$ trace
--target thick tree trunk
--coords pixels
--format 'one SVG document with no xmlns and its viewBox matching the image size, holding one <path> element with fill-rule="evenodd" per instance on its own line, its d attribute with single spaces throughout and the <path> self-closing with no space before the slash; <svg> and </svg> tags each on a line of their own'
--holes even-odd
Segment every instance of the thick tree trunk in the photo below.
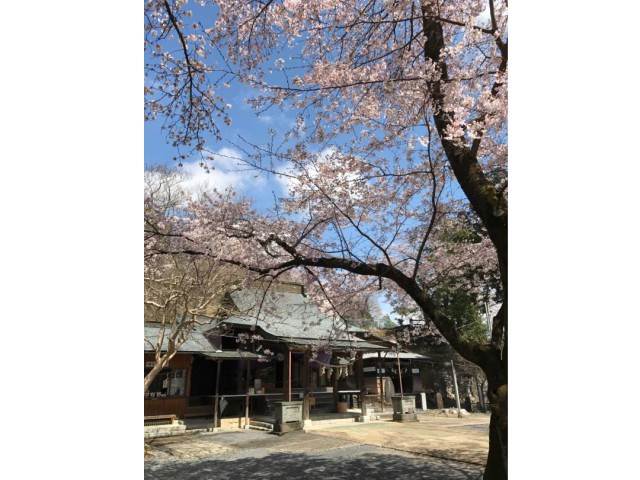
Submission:
<svg viewBox="0 0 640 480">
<path fill-rule="evenodd" d="M 498 480 L 507 479 L 508 439 L 507 435 L 508 429 L 508 418 L 507 405 L 508 407 L 507 383 L 497 382 L 502 384 L 496 385 L 489 382 L 489 398 L 492 411 L 490 420 L 489 443 L 489 451 L 485 470 L 483 480 Z"/>
<path fill-rule="evenodd" d="M 144 377 L 144 392 L 146 393 L 150 386 L 153 381 L 161 370 L 168 364 L 170 359 L 167 359 L 165 355 L 165 357 L 161 357 L 161 361 L 156 361 L 156 363 L 149 373 Z"/>
<path fill-rule="evenodd" d="M 163 368 L 164 368 L 169 364 L 171 360 L 177 353 L 179 345 L 176 347 L 170 347 L 170 351 L 163 354 L 156 352 L 155 357 L 155 365 L 151 370 L 144 378 L 144 392 L 146 393 L 148 389 L 153 381 Z M 183 343 L 185 342 L 181 342 L 180 345 Z"/>
</svg>

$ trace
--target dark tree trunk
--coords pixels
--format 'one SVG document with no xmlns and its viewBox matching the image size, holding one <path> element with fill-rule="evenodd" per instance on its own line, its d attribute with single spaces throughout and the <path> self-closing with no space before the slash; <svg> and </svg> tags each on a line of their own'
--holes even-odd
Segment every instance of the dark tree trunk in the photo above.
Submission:
<svg viewBox="0 0 640 480">
<path fill-rule="evenodd" d="M 508 430 L 507 426 L 508 422 L 508 416 L 507 405 L 508 407 L 507 383 L 503 383 L 496 385 L 489 382 L 489 398 L 492 411 L 490 420 L 489 443 L 489 451 L 485 470 L 483 480 L 498 480 L 507 479 L 508 458 L 508 454 L 507 450 L 508 446 Z"/>
<path fill-rule="evenodd" d="M 484 479 L 507 479 L 507 372 L 508 368 L 507 357 L 508 348 L 507 321 L 507 292 L 506 283 L 503 278 L 503 304 L 498 314 L 494 317 L 492 339 L 490 344 L 471 341 L 461 336 L 453 321 L 444 314 L 417 282 L 393 266 L 382 264 L 365 264 L 346 259 L 329 257 L 321 258 L 300 258 L 295 248 L 273 235 L 273 240 L 291 254 L 298 257 L 291 261 L 287 266 L 298 264 L 302 265 L 336 269 L 340 268 L 357 274 L 387 278 L 393 281 L 408 294 L 422 308 L 425 318 L 431 320 L 450 344 L 461 356 L 482 368 L 488 380 L 489 388 L 488 396 L 492 411 L 488 462 Z M 506 279 L 506 265 L 501 265 L 501 269 Z M 335 396 L 337 388 L 333 387 Z"/>
</svg>

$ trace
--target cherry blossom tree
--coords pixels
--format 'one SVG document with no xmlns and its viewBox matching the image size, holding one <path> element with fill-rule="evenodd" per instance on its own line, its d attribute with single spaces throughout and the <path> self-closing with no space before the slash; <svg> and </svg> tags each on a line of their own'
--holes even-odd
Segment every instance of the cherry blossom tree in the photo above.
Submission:
<svg viewBox="0 0 640 480">
<path fill-rule="evenodd" d="M 180 174 L 161 167 L 145 171 L 144 246 L 144 306 L 145 320 L 157 327 L 149 337 L 145 336 L 145 341 L 154 351 L 156 365 L 144 376 L 144 387 L 145 393 L 158 373 L 167 365 L 199 325 L 206 325 L 208 329 L 215 327 L 218 317 L 224 310 L 223 299 L 226 293 L 241 283 L 242 277 L 236 269 L 209 256 L 196 256 L 181 252 L 186 249 L 181 235 L 186 213 L 191 194 L 182 188 L 183 179 Z"/>
<path fill-rule="evenodd" d="M 485 479 L 507 478 L 508 415 L 507 410 L 508 331 L 507 80 L 508 53 L 507 2 L 503 0 L 376 0 L 347 2 L 336 0 L 230 0 L 190 4 L 185 0 L 146 2 L 147 118 L 165 118 L 169 140 L 178 148 L 199 152 L 208 168 L 206 141 L 220 136 L 219 121 L 230 122 L 229 111 L 218 91 L 228 82 L 241 82 L 259 92 L 248 100 L 260 112 L 277 108 L 297 115 L 293 128 L 271 134 L 273 141 L 265 144 L 244 140 L 247 163 L 277 176 L 288 185 L 288 194 L 273 212 L 253 212 L 247 203 L 226 201 L 213 195 L 191 206 L 191 221 L 182 234 L 190 252 L 265 274 L 299 268 L 322 284 L 331 299 L 332 285 L 363 282 L 410 300 L 421 316 L 436 329 L 459 354 L 481 367 L 487 376 L 492 416 Z M 463 335 L 433 292 L 442 282 L 479 293 L 490 281 L 503 304 L 492 323 L 491 338 L 485 341 Z"/>
</svg>

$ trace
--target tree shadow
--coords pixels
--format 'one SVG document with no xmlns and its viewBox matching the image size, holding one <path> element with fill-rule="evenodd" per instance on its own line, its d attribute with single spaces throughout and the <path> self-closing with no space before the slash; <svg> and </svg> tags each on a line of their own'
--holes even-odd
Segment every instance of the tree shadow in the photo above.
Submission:
<svg viewBox="0 0 640 480">
<path fill-rule="evenodd" d="M 477 479 L 481 477 L 483 469 L 479 466 L 400 453 L 395 454 L 381 448 L 367 445 L 353 445 L 312 452 L 284 452 L 265 449 L 236 451 L 203 460 L 179 461 L 145 464 L 145 479 L 150 480 L 180 479 L 187 480 L 288 479 L 320 480 L 365 479 L 369 480 L 462 479 Z"/>
</svg>

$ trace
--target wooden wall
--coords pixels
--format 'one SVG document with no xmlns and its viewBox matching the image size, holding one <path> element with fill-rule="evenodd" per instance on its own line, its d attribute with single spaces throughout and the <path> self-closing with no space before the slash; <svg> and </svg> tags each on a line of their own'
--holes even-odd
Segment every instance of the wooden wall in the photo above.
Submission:
<svg viewBox="0 0 640 480">
<path fill-rule="evenodd" d="M 192 355 L 190 354 L 183 354 L 179 353 L 171 360 L 166 368 L 190 368 Z M 145 366 L 147 362 L 155 361 L 154 354 L 152 353 L 145 353 L 144 358 Z"/>
<path fill-rule="evenodd" d="M 179 418 L 184 418 L 187 407 L 191 381 L 191 366 L 192 354 L 182 354 L 178 353 L 169 363 L 166 368 L 186 368 L 186 386 L 184 395 L 173 397 L 149 398 L 144 398 L 144 416 L 174 414 Z M 144 357 L 145 367 L 147 362 L 154 361 L 154 354 L 150 353 L 145 353 Z"/>
<path fill-rule="evenodd" d="M 166 397 L 164 398 L 152 398 L 144 400 L 144 416 L 164 415 L 173 414 L 182 419 L 184 416 L 187 406 L 187 397 Z"/>
</svg>

